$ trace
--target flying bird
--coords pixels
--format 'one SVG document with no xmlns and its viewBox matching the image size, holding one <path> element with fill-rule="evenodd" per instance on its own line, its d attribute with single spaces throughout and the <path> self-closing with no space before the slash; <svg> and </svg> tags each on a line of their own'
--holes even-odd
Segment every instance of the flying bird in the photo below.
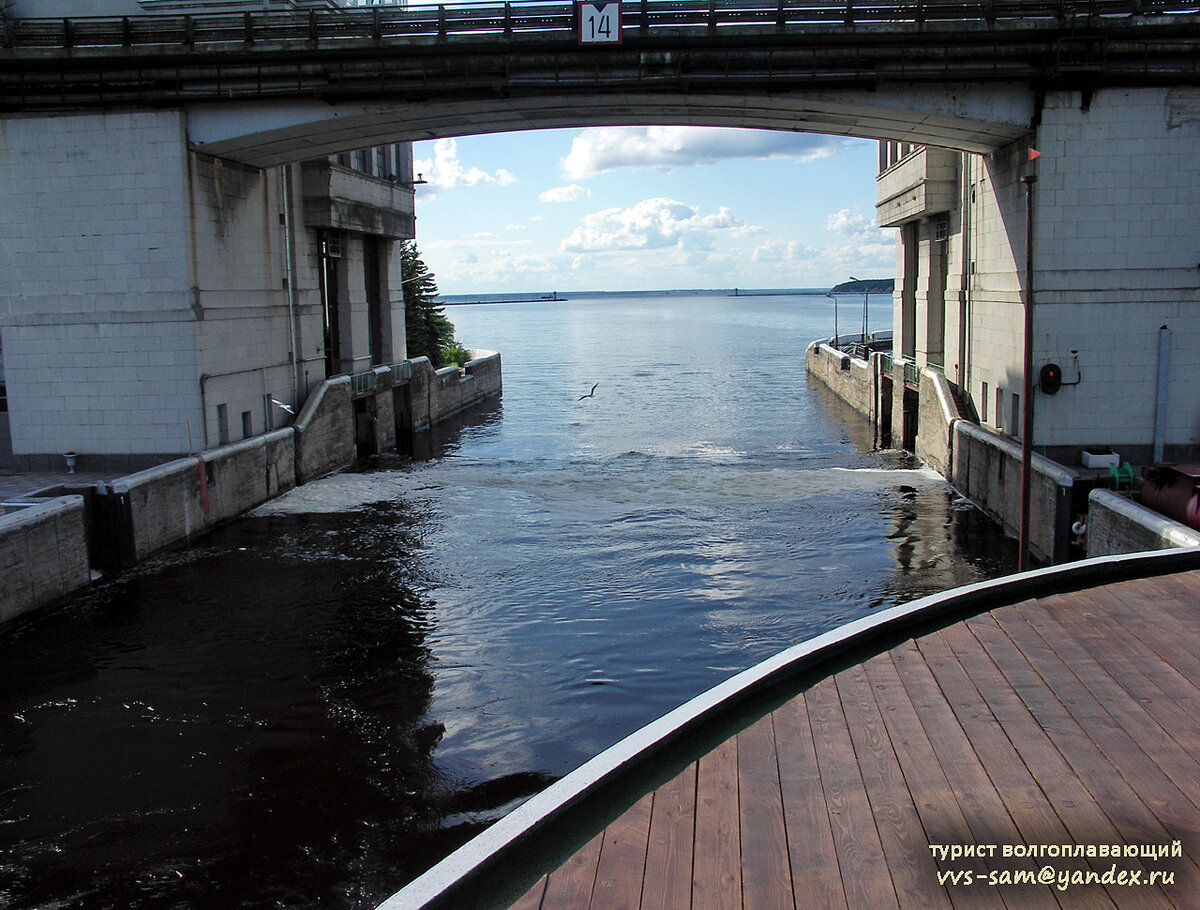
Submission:
<svg viewBox="0 0 1200 910">
<path fill-rule="evenodd" d="M 288 413 L 294 415 L 294 411 L 292 407 L 271 397 L 270 401 L 272 404 L 278 407 Z"/>
<path fill-rule="evenodd" d="M 590 392 L 586 395 L 580 396 L 577 400 L 581 401 L 587 398 L 595 397 L 594 396 L 595 391 L 599 384 L 600 383 L 596 383 L 592 388 Z"/>
</svg>

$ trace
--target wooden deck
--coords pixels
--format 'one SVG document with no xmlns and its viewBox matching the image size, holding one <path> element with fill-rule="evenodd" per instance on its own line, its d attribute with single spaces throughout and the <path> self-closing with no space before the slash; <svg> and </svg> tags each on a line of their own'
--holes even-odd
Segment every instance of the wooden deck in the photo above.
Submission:
<svg viewBox="0 0 1200 910">
<path fill-rule="evenodd" d="M 1200 908 L 1200 571 L 1103 586 L 1004 607 L 898 647 L 821 682 L 714 749 L 665 786 L 647 795 L 514 905 L 519 910 L 688 910 L 881 910 L 885 908 Z M 929 845 L 995 845 L 994 856 L 945 859 L 933 855 Z M 1099 856 L 1116 845 L 1166 849 L 1179 840 L 1182 856 Z M 1042 857 L 1003 856 L 1004 846 L 1054 847 Z M 1038 876 L 1044 866 L 1054 871 L 1056 885 L 1012 883 L 1020 874 Z M 1093 858 L 1057 856 L 1062 845 L 1097 848 Z"/>
</svg>

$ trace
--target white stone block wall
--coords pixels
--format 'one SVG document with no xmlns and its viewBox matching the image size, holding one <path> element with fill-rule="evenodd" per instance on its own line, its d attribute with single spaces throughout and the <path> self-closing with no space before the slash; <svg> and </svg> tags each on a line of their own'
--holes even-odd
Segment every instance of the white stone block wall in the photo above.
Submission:
<svg viewBox="0 0 1200 910">
<path fill-rule="evenodd" d="M 7 117 L 1 122 L 0 191 L 0 329 L 3 333 L 14 454 L 74 451 L 91 454 L 185 451 L 187 418 L 198 417 L 186 378 L 196 376 L 191 334 L 192 302 L 183 118 L 177 111 L 137 113 Z"/>
<path fill-rule="evenodd" d="M 1044 445 L 1102 444 L 1144 453 L 1153 443 L 1159 328 L 1165 324 L 1171 331 L 1166 446 L 1200 447 L 1200 294 L 1200 115 L 1200 88 L 1147 88 L 1096 91 L 1085 110 L 1078 92 L 1049 96 L 1037 138 L 1039 152 L 1035 231 L 1035 369 L 1052 360 L 1061 363 L 1077 350 L 1081 383 L 1063 388 L 1056 396 L 1036 396 L 1037 440 Z"/>
</svg>

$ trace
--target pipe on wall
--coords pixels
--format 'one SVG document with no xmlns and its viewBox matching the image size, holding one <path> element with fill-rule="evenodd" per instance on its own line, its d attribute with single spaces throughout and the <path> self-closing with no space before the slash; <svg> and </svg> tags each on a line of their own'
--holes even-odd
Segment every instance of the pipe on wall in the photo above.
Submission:
<svg viewBox="0 0 1200 910">
<path fill-rule="evenodd" d="M 1156 464 L 1164 460 L 1169 368 L 1170 330 L 1165 324 L 1159 328 L 1158 362 L 1156 389 L 1156 400 L 1153 445 L 1153 460 Z"/>
</svg>

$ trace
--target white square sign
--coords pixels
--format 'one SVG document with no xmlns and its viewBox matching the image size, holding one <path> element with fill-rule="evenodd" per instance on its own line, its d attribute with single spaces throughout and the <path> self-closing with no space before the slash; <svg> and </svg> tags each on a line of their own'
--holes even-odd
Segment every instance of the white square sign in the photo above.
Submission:
<svg viewBox="0 0 1200 910">
<path fill-rule="evenodd" d="M 620 4 L 619 0 L 609 0 L 609 2 L 583 2 L 578 3 L 579 15 L 579 44 L 598 44 L 621 43 L 620 31 L 621 25 Z"/>
</svg>

